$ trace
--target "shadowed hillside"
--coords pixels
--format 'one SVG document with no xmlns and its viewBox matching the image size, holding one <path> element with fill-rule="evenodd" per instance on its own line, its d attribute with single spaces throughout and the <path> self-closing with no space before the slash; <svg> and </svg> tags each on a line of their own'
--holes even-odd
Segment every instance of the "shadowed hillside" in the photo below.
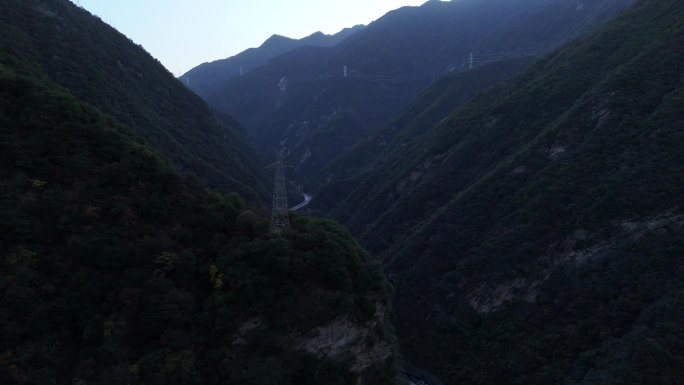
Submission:
<svg viewBox="0 0 684 385">
<path fill-rule="evenodd" d="M 223 195 L 206 190 L 195 176 L 182 173 L 158 153 L 145 146 L 130 130 L 70 95 L 68 91 L 50 82 L 38 67 L 0 52 L 0 254 L 0 384 L 223 384 L 227 383 L 312 384 L 396 384 L 398 373 L 396 345 L 388 319 L 391 290 L 378 267 L 343 228 L 331 221 L 292 217 L 292 226 L 279 235 L 271 232 L 269 220 L 250 210 L 237 194 Z"/>
<path fill-rule="evenodd" d="M 633 9 L 608 25 L 545 58 L 509 84 L 484 93 L 443 120 L 426 126 L 419 138 L 385 152 L 376 167 L 350 185 L 346 200 L 333 211 L 371 250 L 380 254 L 397 285 L 398 330 L 407 358 L 417 365 L 433 369 L 447 383 L 500 384 L 618 384 L 673 384 L 683 379 L 681 349 L 684 339 L 677 321 L 680 317 L 684 274 L 681 267 L 683 215 L 682 211 L 684 85 L 684 4 L 676 0 L 639 1 Z M 420 121 L 420 115 L 408 111 L 408 121 Z"/>
<path fill-rule="evenodd" d="M 84 10 L 78 8 L 67 0 L 4 0 L 0 14 L 0 48 L 16 56 L 41 64 L 51 80 L 67 88 L 79 99 L 98 108 L 133 129 L 153 147 L 187 170 L 192 171 L 209 184 L 222 190 L 239 192 L 251 202 L 266 204 L 268 195 L 262 164 L 246 143 L 239 128 L 218 123 L 204 102 L 187 89 L 141 47 Z"/>
</svg>

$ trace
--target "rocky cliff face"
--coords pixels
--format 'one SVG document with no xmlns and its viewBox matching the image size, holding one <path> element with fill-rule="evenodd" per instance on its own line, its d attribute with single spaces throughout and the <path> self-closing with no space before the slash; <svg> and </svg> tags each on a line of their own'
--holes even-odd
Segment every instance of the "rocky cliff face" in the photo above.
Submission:
<svg viewBox="0 0 684 385">
<path fill-rule="evenodd" d="M 355 323 L 343 317 L 338 317 L 332 322 L 314 329 L 296 339 L 295 344 L 296 348 L 313 354 L 320 359 L 328 359 L 343 362 L 350 366 L 351 371 L 360 376 L 359 380 L 365 383 L 364 375 L 367 371 L 389 366 L 395 366 L 398 352 L 392 341 L 387 338 L 386 332 L 388 325 L 386 319 L 387 312 L 386 305 L 377 302 L 375 315 L 368 321 L 361 323 Z"/>
<path fill-rule="evenodd" d="M 389 322 L 389 299 L 378 298 L 374 305 L 375 311 L 368 319 L 361 321 L 350 314 L 344 314 L 320 325 L 280 335 L 276 338 L 283 348 L 315 359 L 328 365 L 336 366 L 348 373 L 347 381 L 356 385 L 369 384 L 403 384 L 401 359 L 396 338 Z M 263 338 L 271 333 L 267 322 L 260 318 L 250 318 L 242 324 L 232 338 L 231 349 L 245 348 L 255 339 Z"/>
</svg>

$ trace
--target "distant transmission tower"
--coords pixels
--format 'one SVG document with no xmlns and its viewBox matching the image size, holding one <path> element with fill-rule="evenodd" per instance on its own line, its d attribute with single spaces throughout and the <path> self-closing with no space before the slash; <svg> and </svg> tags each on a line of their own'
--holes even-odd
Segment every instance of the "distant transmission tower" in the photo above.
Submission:
<svg viewBox="0 0 684 385">
<path fill-rule="evenodd" d="M 285 165 L 283 161 L 284 153 L 284 149 L 276 153 L 276 161 L 266 168 L 275 168 L 275 176 L 272 203 L 272 212 L 271 217 L 274 230 L 278 232 L 289 226 L 287 196 L 284 172 Z"/>
<path fill-rule="evenodd" d="M 278 87 L 281 89 L 279 90 L 283 92 L 287 91 L 288 78 L 287 77 L 283 77 L 280 81 L 278 85 Z"/>
<path fill-rule="evenodd" d="M 471 51 L 469 58 L 469 69 L 473 69 L 474 67 L 474 62 L 475 60 L 474 55 Z"/>
</svg>

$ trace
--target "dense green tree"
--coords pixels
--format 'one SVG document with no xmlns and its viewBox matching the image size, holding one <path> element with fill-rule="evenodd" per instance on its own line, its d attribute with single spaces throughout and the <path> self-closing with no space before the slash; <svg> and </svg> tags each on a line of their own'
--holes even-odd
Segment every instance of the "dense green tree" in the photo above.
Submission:
<svg viewBox="0 0 684 385">
<path fill-rule="evenodd" d="M 329 221 L 292 217 L 293 226 L 279 235 L 272 232 L 266 215 L 257 209 L 250 209 L 237 194 L 224 195 L 206 189 L 195 176 L 183 173 L 159 153 L 145 146 L 130 130 L 79 101 L 51 81 L 36 67 L 0 51 L 0 310 L 0 378 L 3 384 L 41 385 L 48 384 L 202 384 L 243 383 L 283 384 L 298 383 L 304 373 L 313 372 L 312 383 L 355 384 L 359 373 L 351 373 L 350 362 L 307 353 L 293 344 L 296 337 L 343 316 L 359 328 L 387 329 L 385 322 L 367 327 L 361 304 L 389 304 L 391 291 L 379 268 L 342 227 Z M 380 372 L 382 383 L 394 383 L 397 373 L 395 356 L 362 374 L 367 378 Z M 364 286 L 352 284 L 363 276 Z"/>
</svg>

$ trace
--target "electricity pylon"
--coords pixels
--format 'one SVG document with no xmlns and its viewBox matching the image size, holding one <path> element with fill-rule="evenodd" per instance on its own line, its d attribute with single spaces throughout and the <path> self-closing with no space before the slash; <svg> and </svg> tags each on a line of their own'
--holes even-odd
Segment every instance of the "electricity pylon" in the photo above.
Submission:
<svg viewBox="0 0 684 385">
<path fill-rule="evenodd" d="M 283 160 L 285 150 L 283 149 L 276 153 L 276 161 L 266 168 L 275 168 L 275 176 L 272 201 L 272 212 L 271 217 L 272 221 L 272 225 L 275 231 L 279 232 L 283 229 L 289 226 L 288 206 L 287 201 L 287 195 L 284 171 L 285 166 Z"/>
</svg>

